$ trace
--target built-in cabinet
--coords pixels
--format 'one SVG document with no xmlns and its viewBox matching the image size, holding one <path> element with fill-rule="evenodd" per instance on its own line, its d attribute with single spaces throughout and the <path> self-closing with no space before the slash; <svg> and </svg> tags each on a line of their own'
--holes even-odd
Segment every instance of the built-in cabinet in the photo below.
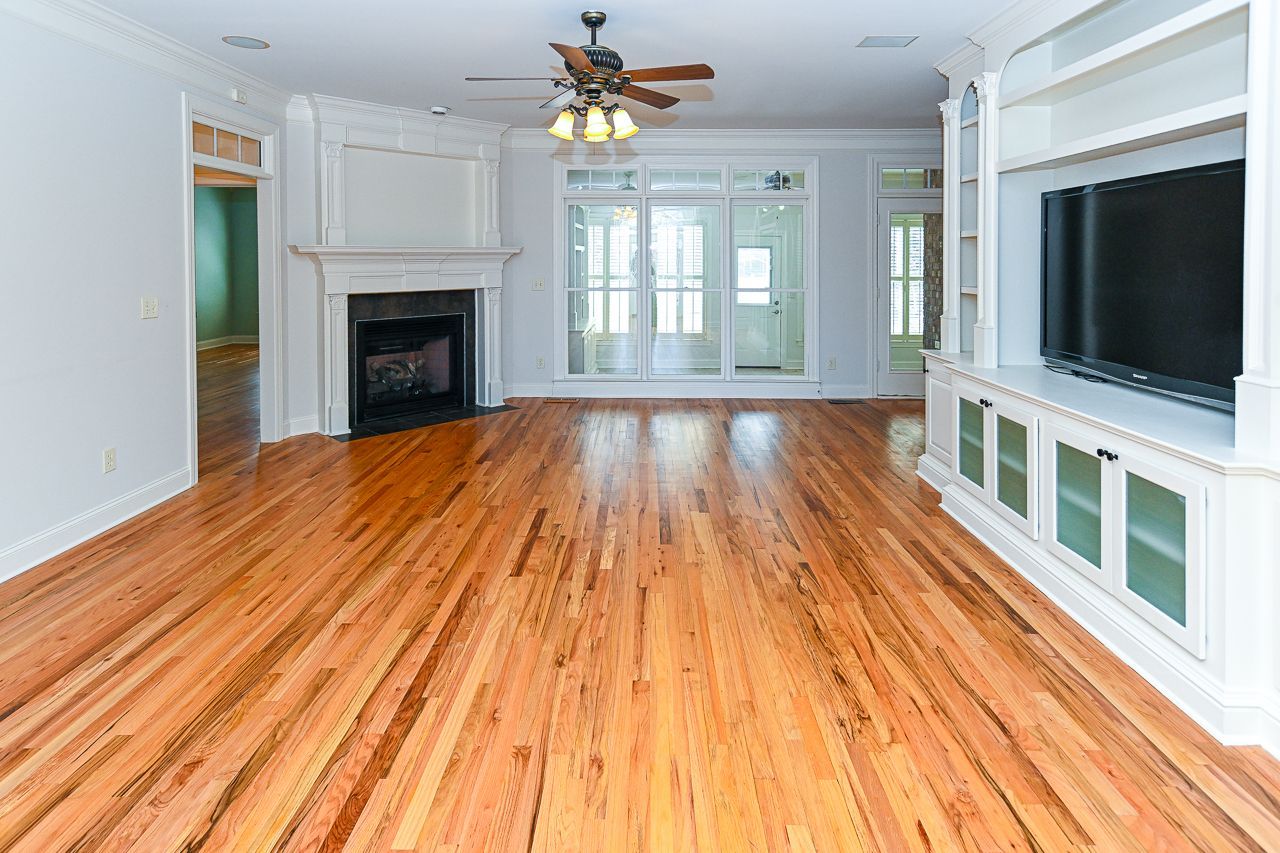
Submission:
<svg viewBox="0 0 1280 853">
<path fill-rule="evenodd" d="M 927 479 L 941 478 L 969 511 L 978 511 L 1059 573 L 1071 571 L 1085 577 L 1142 620 L 1197 656 L 1204 657 L 1206 502 L 1205 480 L 1217 476 L 1154 450 L 1139 450 L 1132 437 L 1063 411 L 1049 398 L 1040 400 L 995 381 L 983 381 L 970 373 L 971 357 L 949 359 L 931 353 L 929 363 L 927 452 L 921 468 Z"/>
<path fill-rule="evenodd" d="M 1196 479 L 1172 472 L 1151 461 L 1112 449 L 1105 433 L 1084 434 L 1059 425 L 1046 427 L 1043 436 L 1043 492 L 1046 546 L 1050 554 L 1107 591 L 1197 656 L 1204 656 L 1205 489 Z"/>
</svg>

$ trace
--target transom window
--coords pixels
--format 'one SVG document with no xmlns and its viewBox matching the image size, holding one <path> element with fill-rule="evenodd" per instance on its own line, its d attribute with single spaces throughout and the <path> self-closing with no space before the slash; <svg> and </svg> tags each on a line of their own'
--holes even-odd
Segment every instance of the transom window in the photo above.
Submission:
<svg viewBox="0 0 1280 853">
<path fill-rule="evenodd" d="M 943 188 L 943 170 L 938 168 L 882 168 L 881 173 L 880 189 L 891 190 L 918 190 L 939 189 Z"/>
<path fill-rule="evenodd" d="M 257 138 L 199 122 L 192 121 L 192 149 L 196 153 L 253 166 L 261 167 L 261 140 Z"/>
</svg>

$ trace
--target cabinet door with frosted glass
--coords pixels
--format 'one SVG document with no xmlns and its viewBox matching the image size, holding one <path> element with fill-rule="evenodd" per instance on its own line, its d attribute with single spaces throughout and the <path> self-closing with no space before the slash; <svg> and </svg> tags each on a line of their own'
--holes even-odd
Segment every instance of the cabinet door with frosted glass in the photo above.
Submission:
<svg viewBox="0 0 1280 853">
<path fill-rule="evenodd" d="M 991 426 L 990 433 L 993 481 L 991 485 L 992 505 L 1002 517 L 1033 539 L 1038 538 L 1038 509 L 1037 478 L 1038 456 L 1037 448 L 1038 430 L 1038 418 L 1019 408 L 1000 400 L 994 400 L 990 408 Z"/>
<path fill-rule="evenodd" d="M 1115 524 L 1116 594 L 1131 608 L 1196 655 L 1204 657 L 1204 547 L 1205 488 L 1200 483 L 1122 454 L 1114 462 L 1116 513 Z"/>
<path fill-rule="evenodd" d="M 955 480 L 985 502 L 989 500 L 990 480 L 988 411 L 991 405 L 989 399 L 976 387 L 953 382 L 955 414 L 955 439 L 953 443 L 953 469 Z"/>
<path fill-rule="evenodd" d="M 1045 542 L 1049 551 L 1071 567 L 1108 590 L 1112 589 L 1113 563 L 1111 548 L 1113 512 L 1112 465 L 1105 457 L 1096 439 L 1092 440 L 1049 423 L 1045 428 L 1043 466 L 1045 484 L 1043 504 L 1045 516 Z"/>
</svg>

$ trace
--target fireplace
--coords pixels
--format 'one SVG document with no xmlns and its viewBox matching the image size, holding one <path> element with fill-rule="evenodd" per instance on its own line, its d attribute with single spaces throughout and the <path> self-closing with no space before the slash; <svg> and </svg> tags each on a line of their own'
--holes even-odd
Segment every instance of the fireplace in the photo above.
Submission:
<svg viewBox="0 0 1280 853">
<path fill-rule="evenodd" d="M 355 322 L 352 372 L 354 380 L 354 425 L 390 418 L 401 418 L 435 410 L 465 405 L 468 398 L 465 366 L 467 315 L 460 313 L 359 320 Z"/>
</svg>

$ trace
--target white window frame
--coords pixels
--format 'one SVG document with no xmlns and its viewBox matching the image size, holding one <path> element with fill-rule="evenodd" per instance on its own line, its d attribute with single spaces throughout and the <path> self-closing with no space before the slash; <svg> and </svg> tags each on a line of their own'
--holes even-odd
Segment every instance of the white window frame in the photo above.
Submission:
<svg viewBox="0 0 1280 853">
<path fill-rule="evenodd" d="M 670 396 L 707 394 L 710 386 L 721 386 L 724 396 L 733 396 L 736 387 L 745 397 L 775 385 L 782 396 L 815 396 L 820 377 L 817 368 L 819 302 L 817 157 L 769 156 L 736 157 L 719 155 L 659 156 L 628 157 L 623 163 L 589 162 L 586 153 L 555 156 L 553 230 L 554 250 L 552 383 L 572 386 L 575 394 L 591 384 L 601 388 L 602 397 L 612 393 L 606 389 L 639 383 L 649 385 Z M 783 199 L 804 209 L 804 370 L 802 375 L 734 375 L 732 216 L 734 204 L 773 204 Z M 715 203 L 721 205 L 720 278 L 718 289 L 721 315 L 721 370 L 719 375 L 653 375 L 650 362 L 653 334 L 650 310 L 653 287 L 648 278 L 650 205 L 705 205 Z M 567 220 L 572 204 L 621 204 L 637 206 L 639 243 L 637 332 L 638 370 L 637 374 L 569 374 Z M 637 169 L 636 191 L 568 190 L 567 181 L 569 169 Z M 733 192 L 731 186 L 733 170 L 804 171 L 804 190 L 764 190 Z M 720 170 L 722 177 L 720 190 L 650 190 L 650 170 Z"/>
</svg>

